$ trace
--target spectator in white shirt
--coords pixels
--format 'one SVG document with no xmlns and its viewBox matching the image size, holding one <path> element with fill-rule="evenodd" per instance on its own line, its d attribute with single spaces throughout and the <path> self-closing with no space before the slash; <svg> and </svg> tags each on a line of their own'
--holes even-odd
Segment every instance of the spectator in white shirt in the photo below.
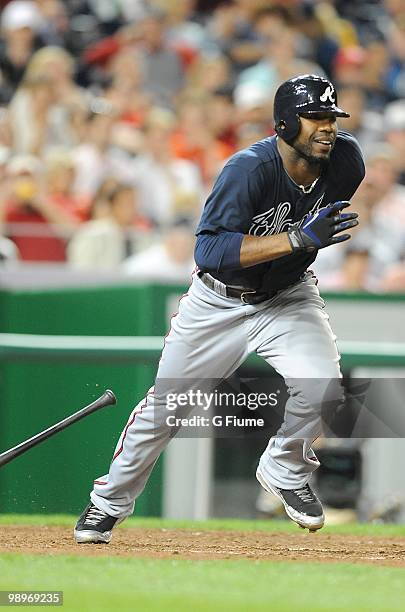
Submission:
<svg viewBox="0 0 405 612">
<path fill-rule="evenodd" d="M 155 281 L 170 281 L 182 283 L 189 281 L 192 271 L 195 266 L 193 255 L 195 238 L 191 227 L 186 221 L 178 220 L 167 230 L 161 242 L 153 245 L 138 254 L 126 259 L 121 268 L 125 273 L 133 278 Z"/>
</svg>

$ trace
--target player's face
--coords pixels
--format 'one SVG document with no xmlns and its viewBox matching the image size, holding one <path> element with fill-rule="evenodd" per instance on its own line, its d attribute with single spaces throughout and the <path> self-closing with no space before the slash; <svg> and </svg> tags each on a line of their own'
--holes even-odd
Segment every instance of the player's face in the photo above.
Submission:
<svg viewBox="0 0 405 612">
<path fill-rule="evenodd" d="M 292 146 L 299 154 L 302 157 L 312 164 L 326 163 L 329 159 L 329 157 L 335 143 L 337 134 L 337 124 L 335 115 L 327 113 L 315 117 L 310 115 L 302 115 L 300 118 L 300 131 Z"/>
</svg>

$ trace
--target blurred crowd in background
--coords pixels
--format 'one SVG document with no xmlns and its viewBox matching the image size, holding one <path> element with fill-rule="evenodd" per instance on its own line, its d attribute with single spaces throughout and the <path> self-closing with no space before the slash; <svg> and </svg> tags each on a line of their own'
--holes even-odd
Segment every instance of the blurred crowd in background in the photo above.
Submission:
<svg viewBox="0 0 405 612">
<path fill-rule="evenodd" d="M 272 1 L 268 0 L 13 0 L 1 3 L 0 32 L 0 258 L 5 265 L 22 265 L 26 262 L 63 262 L 78 269 L 117 270 L 138 276 L 186 281 L 193 266 L 194 231 L 204 202 L 220 170 L 234 152 L 273 134 L 272 100 L 279 83 L 300 73 L 315 73 L 329 77 L 337 87 L 339 103 L 352 117 L 340 120 L 340 127 L 356 135 L 364 151 L 368 175 L 353 199 L 353 208 L 359 212 L 361 223 L 350 242 L 321 251 L 314 266 L 322 288 L 336 290 L 405 291 L 405 3 L 401 0 Z"/>
</svg>

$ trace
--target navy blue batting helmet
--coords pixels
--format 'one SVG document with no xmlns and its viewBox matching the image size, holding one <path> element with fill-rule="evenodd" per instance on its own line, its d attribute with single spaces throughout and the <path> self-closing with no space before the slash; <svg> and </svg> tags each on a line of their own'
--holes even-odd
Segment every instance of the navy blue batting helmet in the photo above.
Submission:
<svg viewBox="0 0 405 612">
<path fill-rule="evenodd" d="M 337 106 L 337 96 L 333 84 L 326 78 L 316 75 L 305 74 L 289 79 L 280 85 L 276 92 L 274 100 L 274 120 L 276 133 L 287 142 L 292 142 L 299 133 L 300 125 L 300 114 L 309 114 L 315 116 L 324 113 L 332 113 L 336 116 L 343 117 L 349 117 L 350 115 Z"/>
</svg>

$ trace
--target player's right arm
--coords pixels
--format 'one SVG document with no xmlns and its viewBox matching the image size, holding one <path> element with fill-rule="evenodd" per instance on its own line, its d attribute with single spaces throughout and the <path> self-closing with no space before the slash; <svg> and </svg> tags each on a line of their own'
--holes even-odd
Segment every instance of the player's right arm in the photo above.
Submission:
<svg viewBox="0 0 405 612">
<path fill-rule="evenodd" d="M 198 234 L 195 250 L 195 260 L 198 267 L 203 271 L 214 271 L 219 272 L 247 267 L 262 263 L 290 254 L 293 250 L 286 233 L 263 237 L 258 237 L 231 232 L 222 232 L 218 234 L 206 233 Z"/>
<path fill-rule="evenodd" d="M 270 236 L 259 237 L 248 235 L 244 235 L 241 245 L 239 258 L 240 262 L 240 267 L 245 268 L 271 261 L 280 257 L 291 254 L 293 250 L 292 246 L 289 240 L 287 231 L 282 233 Z"/>
<path fill-rule="evenodd" d="M 319 210 L 315 214 L 308 217 L 303 224 L 293 224 L 287 232 L 273 235 L 260 237 L 233 232 L 222 232 L 218 234 L 205 233 L 198 236 L 195 252 L 196 262 L 200 269 L 206 271 L 219 271 L 245 268 L 271 261 L 296 252 L 310 252 L 350 239 L 350 234 L 342 232 L 353 227 L 358 224 L 357 213 L 342 213 L 343 209 L 348 207 L 350 203 L 346 201 L 338 201 Z"/>
</svg>

